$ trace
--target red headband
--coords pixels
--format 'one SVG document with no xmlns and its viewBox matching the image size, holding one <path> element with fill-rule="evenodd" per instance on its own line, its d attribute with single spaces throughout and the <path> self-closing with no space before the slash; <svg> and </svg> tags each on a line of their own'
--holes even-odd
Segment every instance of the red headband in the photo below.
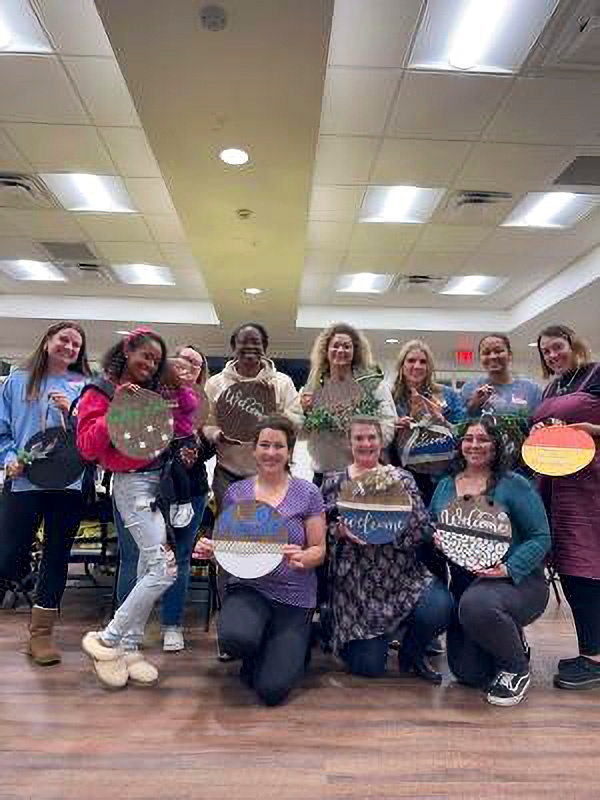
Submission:
<svg viewBox="0 0 600 800">
<path fill-rule="evenodd" d="M 134 329 L 127 334 L 124 338 L 124 343 L 128 345 L 130 344 L 133 338 L 140 336 L 149 335 L 156 336 L 155 332 L 151 328 L 144 326 L 139 326 Z"/>
</svg>

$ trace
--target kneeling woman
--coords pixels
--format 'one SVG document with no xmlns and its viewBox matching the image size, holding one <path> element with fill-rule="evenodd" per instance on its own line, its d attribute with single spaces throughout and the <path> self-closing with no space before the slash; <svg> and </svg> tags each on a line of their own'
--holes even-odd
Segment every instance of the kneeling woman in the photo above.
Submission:
<svg viewBox="0 0 600 800">
<path fill-rule="evenodd" d="M 508 706 L 518 704 L 524 697 L 530 684 L 529 649 L 522 630 L 543 614 L 548 601 L 548 589 L 543 570 L 544 559 L 550 547 L 550 536 L 548 522 L 540 496 L 526 478 L 505 470 L 506 458 L 502 437 L 491 420 L 485 418 L 469 424 L 461 441 L 454 469 L 455 474 L 444 479 L 438 485 L 431 504 L 432 517 L 437 518 L 456 498 L 486 496 L 501 506 L 510 519 L 512 530 L 512 543 L 502 562 L 475 575 L 451 564 L 451 590 L 458 607 L 457 619 L 449 629 L 447 637 L 447 653 L 450 668 L 460 682 L 486 690 L 486 698 L 490 704 Z"/>
<path fill-rule="evenodd" d="M 243 660 L 241 677 L 254 688 L 259 698 L 267 705 L 276 705 L 282 702 L 303 673 L 308 650 L 313 612 L 316 604 L 316 567 L 323 562 L 325 553 L 325 523 L 322 497 L 316 486 L 305 480 L 291 476 L 289 471 L 291 454 L 295 443 L 295 430 L 292 422 L 284 415 L 265 418 L 258 426 L 254 442 L 257 476 L 233 484 L 224 496 L 224 506 L 253 501 L 265 503 L 276 509 L 283 518 L 288 532 L 288 543 L 284 548 L 284 560 L 273 572 L 262 578 L 247 580 L 229 577 L 219 620 L 219 642 L 227 653 Z M 201 538 L 195 552 L 202 558 L 213 557 L 213 544 L 209 539 Z"/>
<path fill-rule="evenodd" d="M 328 513 L 331 548 L 330 579 L 330 597 L 333 619 L 333 649 L 347 664 L 352 673 L 369 677 L 378 677 L 385 674 L 389 642 L 403 628 L 404 634 L 399 662 L 400 672 L 413 672 L 418 676 L 433 683 L 441 683 L 442 676 L 430 668 L 425 655 L 425 646 L 449 625 L 452 614 L 452 601 L 446 587 L 429 573 L 417 558 L 418 547 L 432 532 L 429 516 L 412 476 L 401 468 L 386 468 L 410 495 L 412 508 L 405 526 L 394 542 L 383 544 L 367 544 L 353 535 L 339 519 L 336 505 L 342 486 L 346 481 L 359 479 L 378 467 L 383 447 L 381 427 L 375 419 L 357 417 L 352 423 L 350 432 L 353 463 L 343 473 L 333 473 L 326 477 L 323 488 Z"/>
<path fill-rule="evenodd" d="M 143 684 L 153 684 L 158 678 L 158 670 L 146 661 L 137 649 L 143 640 L 145 626 L 155 602 L 175 581 L 177 573 L 174 554 L 166 545 L 166 530 L 163 516 L 154 504 L 159 488 L 161 461 L 143 462 L 122 454 L 112 446 L 107 425 L 111 394 L 135 391 L 139 387 L 157 391 L 166 361 L 166 347 L 164 341 L 155 333 L 146 329 L 136 329 L 112 348 L 105 356 L 102 364 L 107 386 L 88 388 L 81 401 L 78 411 L 77 442 L 82 455 L 114 473 L 113 496 L 119 514 L 138 547 L 139 555 L 137 582 L 106 628 L 100 632 L 89 632 L 83 639 L 82 648 L 93 660 L 95 671 L 100 681 L 109 688 L 122 688 L 129 680 Z"/>
</svg>

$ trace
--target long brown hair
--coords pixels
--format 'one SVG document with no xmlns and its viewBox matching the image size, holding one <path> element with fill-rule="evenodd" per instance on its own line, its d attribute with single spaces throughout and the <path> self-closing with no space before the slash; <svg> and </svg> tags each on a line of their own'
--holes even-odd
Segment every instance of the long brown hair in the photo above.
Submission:
<svg viewBox="0 0 600 800">
<path fill-rule="evenodd" d="M 564 325 L 552 325 L 544 328 L 540 333 L 537 340 L 537 347 L 540 359 L 543 376 L 548 378 L 555 374 L 547 365 L 542 352 L 541 345 L 541 341 L 542 337 L 562 338 L 568 342 L 575 357 L 577 366 L 583 366 L 591 362 L 591 352 L 587 343 L 570 328 Z"/>
<path fill-rule="evenodd" d="M 75 329 L 81 337 L 82 341 L 77 360 L 67 368 L 67 371 L 78 373 L 86 377 L 92 374 L 87 358 L 86 339 L 85 331 L 78 323 L 71 321 L 62 321 L 53 324 L 47 330 L 34 351 L 28 356 L 23 365 L 23 369 L 29 373 L 29 380 L 27 386 L 26 397 L 29 402 L 38 399 L 42 383 L 48 373 L 48 357 L 47 346 L 48 340 L 64 329 Z"/>
</svg>

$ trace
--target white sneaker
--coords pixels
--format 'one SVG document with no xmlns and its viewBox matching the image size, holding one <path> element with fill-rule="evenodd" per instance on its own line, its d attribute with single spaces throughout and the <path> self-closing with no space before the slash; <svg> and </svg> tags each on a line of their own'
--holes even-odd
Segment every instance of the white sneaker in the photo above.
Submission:
<svg viewBox="0 0 600 800">
<path fill-rule="evenodd" d="M 191 503 L 171 506 L 170 511 L 170 520 L 173 527 L 178 528 L 186 527 L 192 521 L 194 513 L 193 507 Z"/>
<path fill-rule="evenodd" d="M 185 649 L 185 645 L 183 633 L 181 629 L 176 627 L 168 627 L 164 629 L 163 636 L 163 650 L 166 652 L 178 652 Z"/>
</svg>

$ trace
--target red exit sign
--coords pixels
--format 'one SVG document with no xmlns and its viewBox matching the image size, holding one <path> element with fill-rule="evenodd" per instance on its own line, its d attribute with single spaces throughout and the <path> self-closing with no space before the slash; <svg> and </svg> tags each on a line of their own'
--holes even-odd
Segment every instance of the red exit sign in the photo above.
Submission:
<svg viewBox="0 0 600 800">
<path fill-rule="evenodd" d="M 457 366 L 462 367 L 469 367 L 473 365 L 473 355 L 474 355 L 472 350 L 456 350 L 456 362 Z"/>
</svg>

